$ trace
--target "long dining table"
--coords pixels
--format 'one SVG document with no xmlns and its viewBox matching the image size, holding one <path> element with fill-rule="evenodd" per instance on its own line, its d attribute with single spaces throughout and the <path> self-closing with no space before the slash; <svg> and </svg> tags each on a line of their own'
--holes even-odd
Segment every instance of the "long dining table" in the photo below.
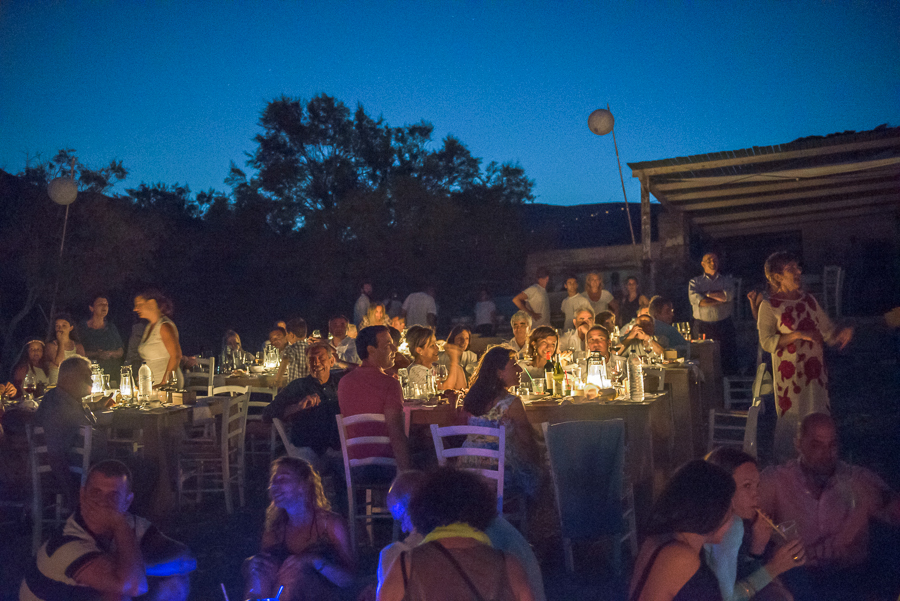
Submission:
<svg viewBox="0 0 900 601">
<path fill-rule="evenodd" d="M 606 402 L 585 402 L 557 404 L 544 402 L 525 402 L 526 415 L 540 438 L 542 422 L 557 423 L 569 421 L 624 419 L 626 434 L 625 465 L 626 478 L 634 485 L 636 511 L 639 527 L 645 524 L 653 501 L 678 463 L 672 453 L 676 432 L 673 421 L 672 396 L 668 390 L 660 393 L 646 394 L 643 402 L 621 400 Z M 449 405 L 426 406 L 416 403 L 404 403 L 407 431 L 412 439 L 430 438 L 430 425 L 448 426 L 465 423 L 466 415 Z"/>
</svg>

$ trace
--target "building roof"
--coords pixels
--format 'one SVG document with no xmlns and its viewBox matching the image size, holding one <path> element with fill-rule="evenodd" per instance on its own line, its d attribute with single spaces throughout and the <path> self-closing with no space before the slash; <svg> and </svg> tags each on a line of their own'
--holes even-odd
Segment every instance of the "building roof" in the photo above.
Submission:
<svg viewBox="0 0 900 601">
<path fill-rule="evenodd" d="M 695 225 L 714 238 L 796 229 L 805 223 L 879 214 L 897 214 L 900 209 L 900 127 L 891 128 L 884 125 L 870 131 L 841 133 L 803 138 L 784 144 L 628 164 L 633 173 L 668 210 L 683 210 Z"/>
</svg>

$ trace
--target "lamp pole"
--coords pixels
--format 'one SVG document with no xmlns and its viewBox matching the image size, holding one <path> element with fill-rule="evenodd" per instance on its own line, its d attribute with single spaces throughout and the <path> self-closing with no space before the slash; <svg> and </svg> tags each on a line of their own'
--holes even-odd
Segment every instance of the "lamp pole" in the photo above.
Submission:
<svg viewBox="0 0 900 601">
<path fill-rule="evenodd" d="M 64 222 L 57 264 L 55 285 L 51 301 L 48 330 L 48 337 L 53 331 L 55 311 L 55 303 L 58 292 L 61 274 L 61 269 L 65 243 L 70 205 L 77 199 L 77 185 L 74 178 L 75 168 L 75 158 L 70 159 L 70 177 L 60 176 L 51 181 L 48 186 L 48 194 L 55 203 L 66 207 Z"/>
<path fill-rule="evenodd" d="M 630 214 L 630 210 L 626 192 L 619 154 L 614 129 L 614 118 L 609 109 L 609 103 L 606 109 L 598 109 L 592 112 L 588 121 L 589 127 L 593 133 L 601 136 L 606 134 L 612 132 L 616 157 L 625 203 L 626 214 L 632 242 L 632 245 L 636 246 L 636 239 Z"/>
</svg>

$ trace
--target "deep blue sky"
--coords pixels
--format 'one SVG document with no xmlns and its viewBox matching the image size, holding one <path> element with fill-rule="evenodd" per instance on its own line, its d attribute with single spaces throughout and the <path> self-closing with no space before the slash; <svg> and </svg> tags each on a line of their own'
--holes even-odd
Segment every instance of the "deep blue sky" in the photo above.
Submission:
<svg viewBox="0 0 900 601">
<path fill-rule="evenodd" d="M 435 125 L 435 145 L 452 133 L 485 161 L 518 161 L 536 182 L 537 201 L 558 204 L 622 201 L 611 136 L 597 137 L 587 129 L 588 113 L 609 103 L 616 118 L 616 134 L 623 163 L 782 143 L 806 136 L 900 124 L 900 4 L 897 0 L 812 2 L 677 2 L 389 1 L 257 1 L 1 0 L 0 5 L 0 169 L 20 172 L 29 153 L 51 158 L 60 147 L 71 147 L 88 166 L 100 167 L 117 157 L 131 173 L 119 190 L 146 183 L 188 184 L 194 192 L 212 188 L 229 191 L 223 182 L 231 160 L 243 168 L 265 102 L 282 95 L 306 98 L 324 92 L 397 126 L 425 119 Z M 630 201 L 639 201 L 639 187 L 625 166 Z"/>
</svg>

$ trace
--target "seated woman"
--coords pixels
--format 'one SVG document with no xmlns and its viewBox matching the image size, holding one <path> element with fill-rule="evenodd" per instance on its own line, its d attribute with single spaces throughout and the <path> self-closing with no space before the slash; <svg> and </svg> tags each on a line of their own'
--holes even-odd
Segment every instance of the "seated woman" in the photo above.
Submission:
<svg viewBox="0 0 900 601">
<path fill-rule="evenodd" d="M 759 486 L 760 478 L 756 459 L 740 450 L 732 447 L 719 447 L 706 456 L 706 461 L 718 466 L 731 474 L 736 484 L 736 491 L 732 502 L 733 516 L 730 526 L 720 543 L 704 545 L 705 557 L 718 579 L 724 601 L 742 601 L 752 598 L 760 591 L 767 600 L 790 600 L 792 596 L 776 577 L 789 570 L 806 564 L 806 557 L 802 542 L 798 538 L 777 548 L 768 563 L 763 564 L 759 557 L 763 555 L 774 531 L 759 511 Z"/>
<path fill-rule="evenodd" d="M 431 371 L 438 358 L 439 351 L 434 333 L 431 328 L 423 326 L 413 326 L 407 331 L 406 340 L 414 362 L 409 368 L 409 383 L 424 386 Z M 435 378 L 434 382 L 436 390 L 456 390 L 466 388 L 467 384 L 465 377 L 459 364 L 460 348 L 454 345 L 448 344 L 446 348 L 452 362 L 449 368 L 447 379 L 441 383 Z"/>
<path fill-rule="evenodd" d="M 543 476 L 541 454 L 532 428 L 527 418 L 522 400 L 507 391 L 511 387 L 517 386 L 522 369 L 516 360 L 516 353 L 503 345 L 488 350 L 482 358 L 472 384 L 464 399 L 463 408 L 469 413 L 468 424 L 474 426 L 497 427 L 506 425 L 506 447 L 505 488 L 522 493 L 531 498 L 536 496 Z M 497 448 L 497 439 L 470 434 L 463 447 Z M 477 457 L 462 457 L 459 465 L 477 467 L 489 459 Z"/>
<path fill-rule="evenodd" d="M 371 303 L 365 315 L 359 325 L 360 330 L 366 327 L 380 325 L 386 326 L 390 325 L 385 308 L 384 304 L 380 303 Z"/>
<path fill-rule="evenodd" d="M 460 349 L 460 355 L 458 363 L 462 370 L 464 377 L 468 380 L 475 371 L 477 367 L 478 358 L 476 354 L 468 349 L 471 337 L 471 331 L 468 326 L 462 325 L 458 325 L 451 330 L 446 340 L 446 345 L 454 345 Z M 438 363 L 447 367 L 449 371 L 451 364 L 451 357 L 445 345 L 445 349 L 439 353 Z"/>
<path fill-rule="evenodd" d="M 46 388 L 49 384 L 49 378 L 43 368 L 44 360 L 45 345 L 43 341 L 36 339 L 28 341 L 24 346 L 19 358 L 13 370 L 12 377 L 12 383 L 22 394 L 23 388 L 23 383 L 26 375 L 30 374 L 34 380 L 37 387 L 36 396 L 41 396 Z"/>
<path fill-rule="evenodd" d="M 473 473 L 444 467 L 428 475 L 417 494 L 412 497 L 409 510 L 413 527 L 425 536 L 421 544 L 408 551 L 403 551 L 390 568 L 378 593 L 378 601 L 414 601 L 430 599 L 456 600 L 467 599 L 501 599 L 517 601 L 534 601 L 526 573 L 519 561 L 511 555 L 492 548 L 489 537 L 484 533 L 496 514 L 496 496 L 484 479 Z"/>
<path fill-rule="evenodd" d="M 235 366 L 240 365 L 252 365 L 255 361 L 255 356 L 251 353 L 243 349 L 240 336 L 233 330 L 227 330 L 223 336 L 222 350 L 219 357 L 220 365 L 231 365 Z"/>
<path fill-rule="evenodd" d="M 319 476 L 307 461 L 298 458 L 282 457 L 272 463 L 269 492 L 272 501 L 267 511 L 260 553 L 244 562 L 245 591 L 243 599 L 274 598 L 280 587 L 285 586 L 280 598 L 285 601 L 340 599 L 340 589 L 350 586 L 354 581 L 356 562 L 346 523 L 341 516 L 330 511 L 330 505 L 325 497 Z"/>
<path fill-rule="evenodd" d="M 75 321 L 69 314 L 61 313 L 54 318 L 54 333 L 47 343 L 44 352 L 45 363 L 50 387 L 56 385 L 60 365 L 67 359 L 76 355 L 86 356 L 75 329 Z"/>
<path fill-rule="evenodd" d="M 703 545 L 708 543 L 717 544 L 731 525 L 732 501 L 736 488 L 732 476 L 721 468 L 701 460 L 694 460 L 682 466 L 672 477 L 654 504 L 648 528 L 648 537 L 643 543 L 636 559 L 629 594 L 629 601 L 703 601 L 722 600 L 716 576 L 702 558 Z"/>
<path fill-rule="evenodd" d="M 544 379 L 545 365 L 548 361 L 558 350 L 558 338 L 556 330 L 549 326 L 539 326 L 532 331 L 529 337 L 526 356 L 526 360 L 522 362 L 522 368 L 527 370 L 532 379 Z"/>
</svg>

